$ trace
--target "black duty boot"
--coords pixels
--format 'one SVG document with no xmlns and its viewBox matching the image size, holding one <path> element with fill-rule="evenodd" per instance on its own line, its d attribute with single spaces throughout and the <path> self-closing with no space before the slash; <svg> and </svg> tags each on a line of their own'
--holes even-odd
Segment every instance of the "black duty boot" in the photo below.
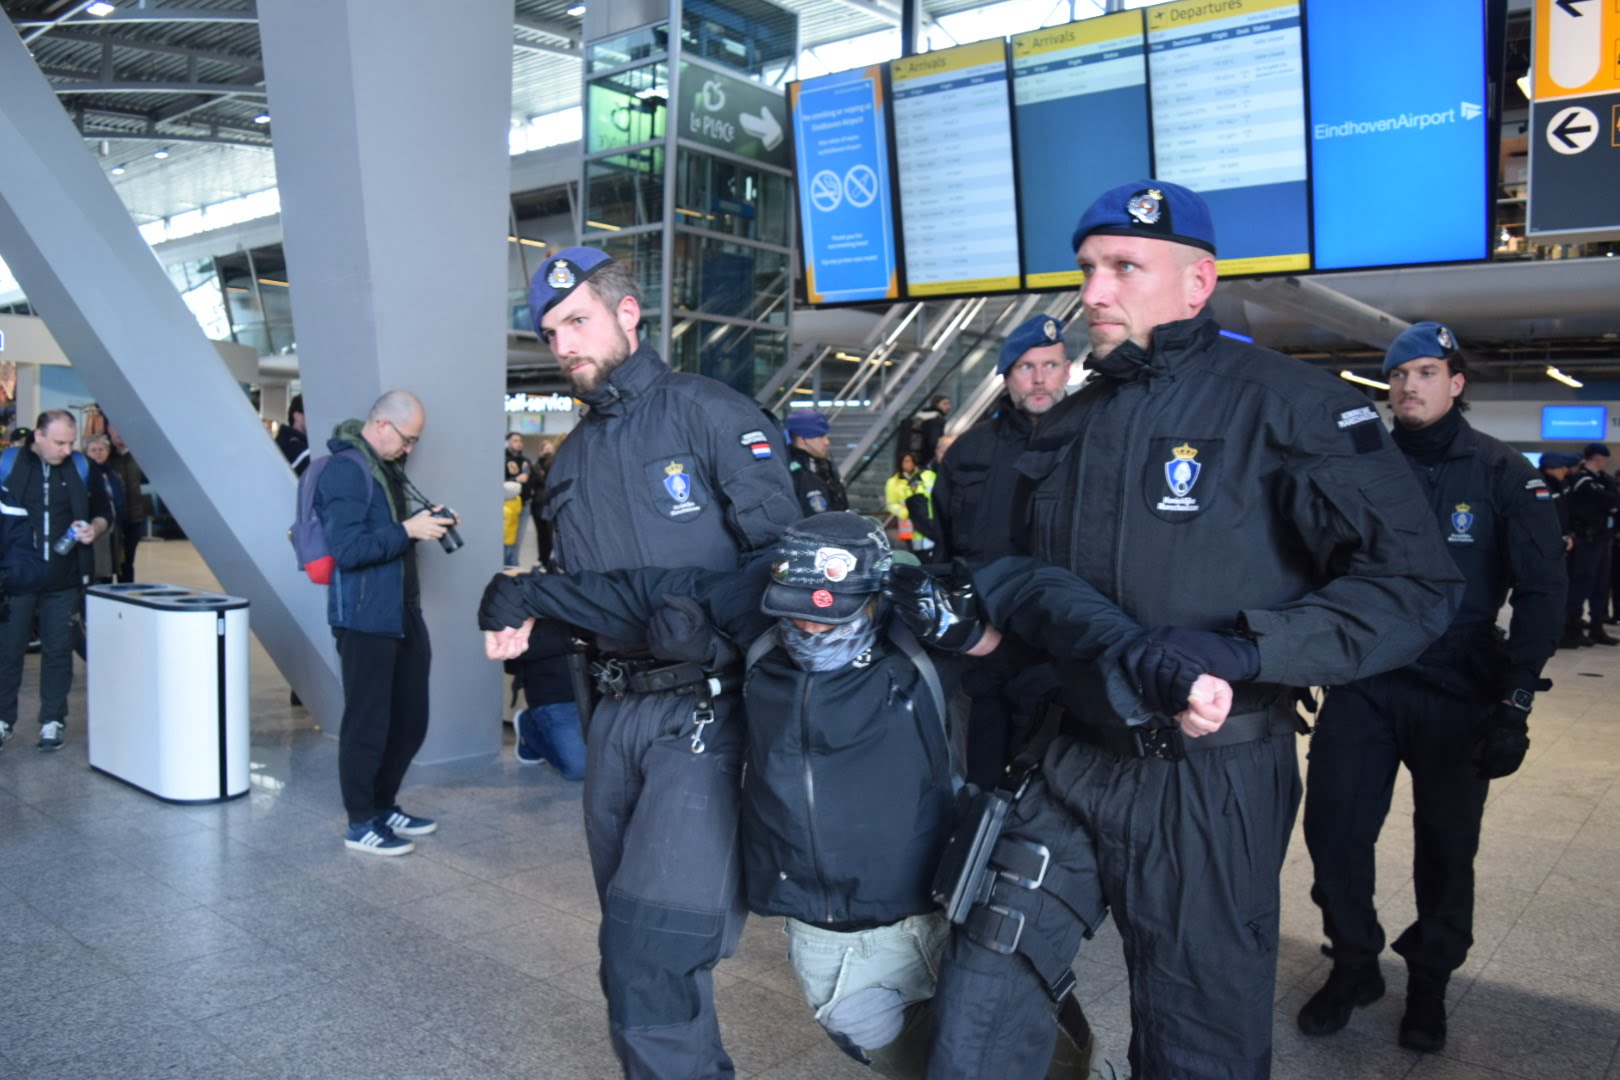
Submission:
<svg viewBox="0 0 1620 1080">
<path fill-rule="evenodd" d="M 1566 629 L 1558 645 L 1558 649 L 1573 649 L 1587 646 L 1591 644 L 1586 635 L 1583 625 L 1580 620 L 1574 620 L 1566 624 Z"/>
<path fill-rule="evenodd" d="M 1603 630 L 1601 623 L 1594 620 L 1589 633 L 1589 642 L 1594 645 L 1609 646 L 1615 646 L 1620 645 L 1620 641 Z"/>
<path fill-rule="evenodd" d="M 1375 961 L 1369 964 L 1353 965 L 1335 963 L 1326 983 L 1300 1010 L 1296 1021 L 1301 1031 L 1309 1035 L 1328 1035 L 1339 1031 L 1347 1025 L 1354 1008 L 1367 1005 L 1379 999 L 1385 991 L 1385 984 Z"/>
<path fill-rule="evenodd" d="M 1448 976 L 1437 977 L 1417 972 L 1409 972 L 1406 1009 L 1399 1026 L 1399 1043 L 1402 1047 L 1424 1053 L 1438 1053 L 1446 1044 L 1447 1030 L 1445 995 Z"/>
</svg>

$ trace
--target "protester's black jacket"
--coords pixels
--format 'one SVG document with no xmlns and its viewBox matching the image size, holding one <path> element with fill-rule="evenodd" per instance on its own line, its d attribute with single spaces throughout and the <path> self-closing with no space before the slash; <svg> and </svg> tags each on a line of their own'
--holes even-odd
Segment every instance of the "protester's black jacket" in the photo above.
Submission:
<svg viewBox="0 0 1620 1080">
<path fill-rule="evenodd" d="M 1035 429 L 1029 416 L 1003 396 L 993 414 L 956 438 L 938 467 L 932 500 L 941 528 L 941 558 L 959 557 L 972 562 L 983 562 L 1016 552 L 1014 515 L 1018 485 L 1017 463 Z"/>
<path fill-rule="evenodd" d="M 1149 352 L 1129 342 L 1088 363 L 1097 374 L 1043 418 L 1019 464 L 1028 492 L 1026 544 L 1032 555 L 1072 569 L 1140 624 L 1237 630 L 1253 637 L 1262 661 L 1259 681 L 1236 688 L 1234 714 L 1257 710 L 1283 697 L 1283 687 L 1337 684 L 1411 663 L 1448 624 L 1461 596 L 1461 580 L 1411 473 L 1368 400 L 1329 375 L 1276 353 L 1226 338 L 1209 316 L 1157 326 Z M 1070 713 L 1108 723 L 1099 673 L 1094 666 L 1070 665 L 1062 671 Z"/>
<path fill-rule="evenodd" d="M 749 741 L 742 811 L 743 878 L 751 911 L 826 925 L 887 923 L 932 909 L 927 887 L 951 825 L 952 775 L 943 721 L 918 668 L 884 632 L 867 658 L 837 671 L 807 672 L 794 665 L 779 646 L 765 653 L 749 671 L 742 691 Z M 758 609 L 769 575 L 768 558 L 736 573 L 650 569 L 561 575 L 533 573 L 519 577 L 529 610 L 537 616 L 565 619 L 592 633 L 646 645 L 647 625 L 668 596 L 693 597 L 702 605 L 712 625 L 742 654 L 778 622 Z M 991 621 L 1035 640 L 1052 640 L 1065 657 L 1089 659 L 1136 630 L 1136 626 L 1072 574 L 1025 559 L 1007 559 L 974 573 Z M 948 696 L 956 675 L 956 659 L 935 654 L 936 667 Z"/>
</svg>

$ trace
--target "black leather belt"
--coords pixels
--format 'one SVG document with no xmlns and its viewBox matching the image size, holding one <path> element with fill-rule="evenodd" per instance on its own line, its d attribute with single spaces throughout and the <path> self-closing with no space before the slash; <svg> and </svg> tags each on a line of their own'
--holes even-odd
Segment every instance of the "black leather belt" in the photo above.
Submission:
<svg viewBox="0 0 1620 1080">
<path fill-rule="evenodd" d="M 1195 738 L 1185 737 L 1179 727 L 1105 727 L 1083 724 L 1074 726 L 1072 733 L 1077 740 L 1123 757 L 1150 758 L 1171 761 L 1181 760 L 1189 753 L 1240 744 L 1275 735 L 1294 735 L 1299 730 L 1295 722 L 1280 708 L 1229 716 L 1217 731 Z"/>
<path fill-rule="evenodd" d="M 626 693 L 690 692 L 705 687 L 712 693 L 721 693 L 733 688 L 735 671 L 709 672 L 703 665 L 691 662 L 674 663 L 648 658 L 630 658 L 605 655 L 592 665 L 592 672 L 599 692 L 606 696 L 621 696 Z"/>
</svg>

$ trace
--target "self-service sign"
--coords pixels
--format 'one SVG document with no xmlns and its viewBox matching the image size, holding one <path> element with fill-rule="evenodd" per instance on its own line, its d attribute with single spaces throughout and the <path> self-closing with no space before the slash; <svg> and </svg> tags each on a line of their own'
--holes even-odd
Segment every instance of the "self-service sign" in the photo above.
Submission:
<svg viewBox="0 0 1620 1080">
<path fill-rule="evenodd" d="M 1532 67 L 1534 98 L 1531 107 L 1528 231 L 1529 235 L 1583 234 L 1588 238 L 1620 234 L 1620 0 L 1535 0 L 1534 45 Z"/>
</svg>

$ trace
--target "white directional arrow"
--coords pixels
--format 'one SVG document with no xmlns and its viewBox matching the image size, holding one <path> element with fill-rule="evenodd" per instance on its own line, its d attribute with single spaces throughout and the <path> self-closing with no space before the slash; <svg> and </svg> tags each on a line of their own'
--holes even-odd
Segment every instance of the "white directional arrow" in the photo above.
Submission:
<svg viewBox="0 0 1620 1080">
<path fill-rule="evenodd" d="M 1580 106 L 1571 106 L 1556 112 L 1548 122 L 1546 135 L 1549 146 L 1560 154 L 1571 155 L 1585 150 L 1596 140 L 1599 129 L 1598 117 L 1590 110 Z"/>
<path fill-rule="evenodd" d="M 781 123 L 767 107 L 762 106 L 757 116 L 746 111 L 739 114 L 739 122 L 746 133 L 760 139 L 764 149 L 768 151 L 774 150 L 783 140 L 784 132 Z"/>
</svg>

